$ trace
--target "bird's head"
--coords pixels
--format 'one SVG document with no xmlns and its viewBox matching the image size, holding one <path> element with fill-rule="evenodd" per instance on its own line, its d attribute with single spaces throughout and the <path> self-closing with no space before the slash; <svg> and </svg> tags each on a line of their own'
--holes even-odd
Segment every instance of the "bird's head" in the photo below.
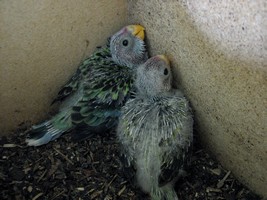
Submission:
<svg viewBox="0 0 267 200">
<path fill-rule="evenodd" d="M 144 64 L 140 65 L 137 69 L 137 73 L 136 86 L 139 92 L 139 93 L 150 96 L 155 96 L 163 92 L 167 92 L 171 89 L 172 75 L 171 69 L 169 61 L 165 55 L 158 55 L 153 57 L 152 57 L 145 62 Z"/>
<path fill-rule="evenodd" d="M 126 66 L 132 68 L 145 62 L 148 59 L 145 43 L 144 41 L 145 35 L 144 27 L 140 25 L 130 25 L 123 28 L 118 32 L 111 37 L 110 45 L 111 53 L 113 59 L 115 63 Z"/>
</svg>

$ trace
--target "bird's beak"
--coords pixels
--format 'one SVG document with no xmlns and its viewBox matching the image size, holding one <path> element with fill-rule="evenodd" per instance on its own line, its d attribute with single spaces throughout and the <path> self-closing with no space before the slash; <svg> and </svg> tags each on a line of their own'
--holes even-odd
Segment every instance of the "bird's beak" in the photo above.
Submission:
<svg viewBox="0 0 267 200">
<path fill-rule="evenodd" d="M 130 25 L 126 27 L 127 29 L 128 30 L 135 36 L 141 39 L 142 40 L 144 40 L 145 36 L 145 31 L 143 30 L 145 30 L 143 26 L 139 25 Z"/>
<path fill-rule="evenodd" d="M 168 58 L 164 55 L 157 55 L 158 58 L 165 61 L 170 67 L 170 62 Z"/>
</svg>

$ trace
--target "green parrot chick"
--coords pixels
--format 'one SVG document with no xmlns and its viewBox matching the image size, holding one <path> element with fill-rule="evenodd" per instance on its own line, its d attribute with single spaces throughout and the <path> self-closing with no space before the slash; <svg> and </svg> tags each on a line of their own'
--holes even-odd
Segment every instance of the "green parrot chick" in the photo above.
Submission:
<svg viewBox="0 0 267 200">
<path fill-rule="evenodd" d="M 129 97 L 133 86 L 133 82 L 135 75 L 135 66 L 145 62 L 147 59 L 147 54 L 144 41 L 145 34 L 143 26 L 138 25 L 130 25 L 123 28 L 111 37 L 110 43 L 101 48 L 99 48 L 79 66 L 76 72 L 71 78 L 61 89 L 53 102 L 60 102 L 60 108 L 58 113 L 50 119 L 32 127 L 29 131 L 25 142 L 30 146 L 39 146 L 47 143 L 61 136 L 62 134 L 75 128 L 77 130 L 74 134 L 87 136 L 91 133 L 102 133 L 116 126 L 121 107 Z"/>
</svg>

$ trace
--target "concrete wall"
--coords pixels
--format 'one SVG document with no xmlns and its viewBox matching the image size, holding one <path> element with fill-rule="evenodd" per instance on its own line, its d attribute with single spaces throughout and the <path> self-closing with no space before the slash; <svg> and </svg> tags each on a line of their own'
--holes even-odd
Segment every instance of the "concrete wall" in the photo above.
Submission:
<svg viewBox="0 0 267 200">
<path fill-rule="evenodd" d="M 19 124 L 25 121 L 36 122 L 45 118 L 50 110 L 49 105 L 59 89 L 76 69 L 78 64 L 93 51 L 95 47 L 104 43 L 106 38 L 118 30 L 126 24 L 126 1 L 122 0 L 115 0 L 111 1 L 107 0 L 96 1 L 90 0 L 85 1 L 81 0 L 74 1 L 70 0 L 61 0 L 57 1 L 51 0 L 42 1 L 28 0 L 0 0 L 0 7 L 0 100 L 1 109 L 0 116 L 0 134 L 5 134 L 18 127 Z"/>
<path fill-rule="evenodd" d="M 176 85 L 180 85 L 190 100 L 195 111 L 198 134 L 206 147 L 220 160 L 224 167 L 230 170 L 245 184 L 249 186 L 259 194 L 267 196 L 267 117 L 266 113 L 267 89 L 267 58 L 266 37 L 267 29 L 265 25 L 267 4 L 264 0 L 252 1 L 241 1 L 236 0 L 216 1 L 203 0 L 199 1 L 189 0 L 185 1 L 159 0 L 138 1 L 128 0 L 129 22 L 139 22 L 146 27 L 149 46 L 152 55 L 165 53 L 171 59 L 175 73 Z"/>
</svg>

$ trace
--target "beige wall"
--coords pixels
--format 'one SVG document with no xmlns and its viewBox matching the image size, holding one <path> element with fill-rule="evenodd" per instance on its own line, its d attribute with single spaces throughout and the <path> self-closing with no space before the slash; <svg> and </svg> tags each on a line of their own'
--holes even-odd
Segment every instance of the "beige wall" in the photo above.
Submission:
<svg viewBox="0 0 267 200">
<path fill-rule="evenodd" d="M 18 127 L 19 124 L 25 121 L 36 122 L 45 118 L 50 110 L 49 106 L 53 98 L 56 94 L 60 86 L 64 84 L 82 60 L 92 52 L 95 47 L 104 43 L 106 38 L 118 30 L 126 24 L 126 2 L 123 0 L 102 0 L 98 1 L 88 0 L 61 0 L 57 1 L 51 0 L 40 1 L 30 0 L 0 0 L 0 73 L 1 77 L 0 82 L 0 104 L 1 108 L 0 117 L 0 134 L 5 134 Z"/>
<path fill-rule="evenodd" d="M 192 104 L 195 114 L 198 133 L 204 145 L 222 162 L 223 166 L 230 170 L 244 183 L 260 194 L 267 196 L 267 120 L 266 116 L 267 80 L 266 28 L 263 23 L 265 23 L 267 6 L 264 0 L 254 1 L 215 1 L 203 0 L 199 1 L 189 0 L 183 0 L 177 1 L 167 0 L 128 1 L 130 22 L 139 22 L 146 27 L 149 45 L 152 55 L 165 53 L 169 56 L 175 69 L 176 83 L 181 85 Z"/>
</svg>

